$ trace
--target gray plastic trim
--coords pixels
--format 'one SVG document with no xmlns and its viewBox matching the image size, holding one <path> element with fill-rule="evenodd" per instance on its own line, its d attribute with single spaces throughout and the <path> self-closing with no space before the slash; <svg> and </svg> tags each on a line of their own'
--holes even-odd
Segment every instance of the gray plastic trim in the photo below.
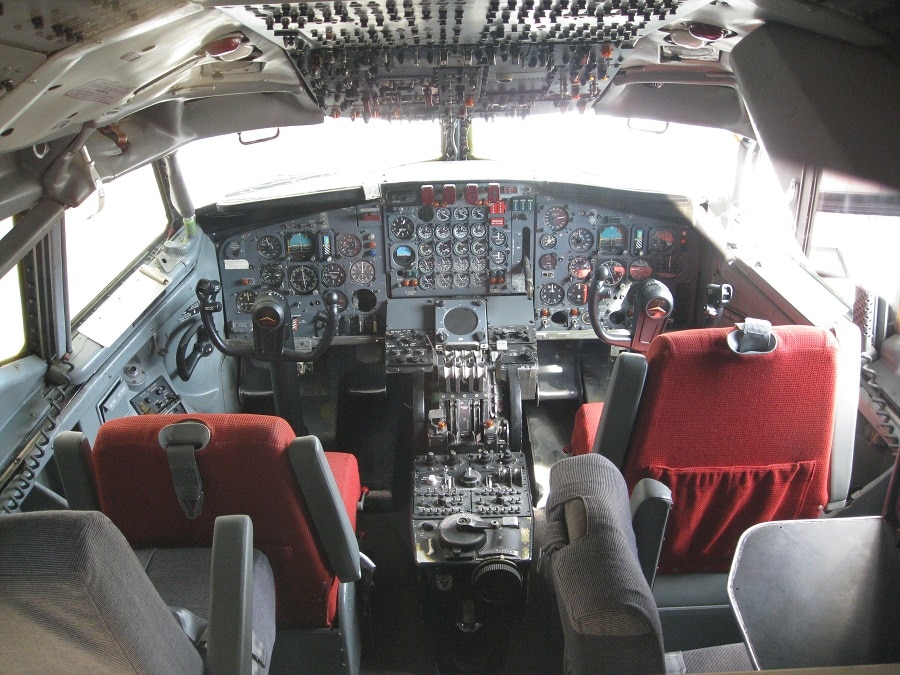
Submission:
<svg viewBox="0 0 900 675">
<path fill-rule="evenodd" d="M 667 522 L 672 505 L 672 494 L 670 489 L 658 480 L 645 477 L 635 485 L 630 501 L 633 527 L 636 539 L 639 561 L 645 577 L 651 589 L 653 588 L 661 550 L 664 541 Z"/>
<path fill-rule="evenodd" d="M 64 431 L 56 436 L 53 443 L 53 449 L 69 508 L 75 510 L 100 510 L 99 500 L 94 482 L 87 463 L 87 458 L 91 450 L 89 442 L 82 432 Z"/>
<path fill-rule="evenodd" d="M 829 500 L 826 510 L 844 507 L 849 492 L 853 462 L 857 417 L 859 401 L 859 383 L 861 364 L 861 334 L 859 328 L 849 321 L 840 321 L 831 328 L 839 343 L 839 349 L 836 372 L 834 426 L 832 443 Z"/>
<path fill-rule="evenodd" d="M 647 360 L 641 353 L 623 352 L 617 358 L 611 374 L 607 397 L 594 441 L 592 451 L 608 457 L 618 468 L 622 469 L 630 440 L 647 372 Z"/>
<path fill-rule="evenodd" d="M 293 440 L 288 449 L 288 455 L 317 532 L 322 542 L 332 570 L 342 582 L 355 582 L 361 578 L 359 546 L 319 439 L 314 436 L 305 436 Z"/>
</svg>

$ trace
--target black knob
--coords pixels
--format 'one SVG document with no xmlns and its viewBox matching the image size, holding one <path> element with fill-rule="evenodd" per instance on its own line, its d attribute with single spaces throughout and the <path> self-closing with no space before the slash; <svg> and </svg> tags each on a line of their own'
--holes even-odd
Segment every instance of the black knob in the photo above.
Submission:
<svg viewBox="0 0 900 675">
<path fill-rule="evenodd" d="M 339 302 L 339 297 L 338 293 L 334 290 L 329 290 L 324 293 L 322 297 L 324 301 L 327 305 L 337 305 Z"/>
</svg>

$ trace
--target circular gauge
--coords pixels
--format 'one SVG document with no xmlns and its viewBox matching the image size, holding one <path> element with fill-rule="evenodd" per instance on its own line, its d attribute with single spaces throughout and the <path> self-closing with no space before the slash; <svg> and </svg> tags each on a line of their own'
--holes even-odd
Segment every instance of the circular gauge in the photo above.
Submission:
<svg viewBox="0 0 900 675">
<path fill-rule="evenodd" d="M 430 242 L 424 242 L 419 245 L 418 250 L 420 256 L 430 256 L 434 254 L 435 248 L 434 244 Z"/>
<path fill-rule="evenodd" d="M 445 223 L 439 223 L 435 228 L 435 235 L 437 239 L 442 241 L 449 239 L 452 235 L 452 230 L 450 225 Z"/>
<path fill-rule="evenodd" d="M 578 228 L 571 233 L 569 239 L 569 245 L 572 251 L 580 253 L 586 253 L 592 249 L 594 242 L 594 236 L 587 228 Z"/>
<path fill-rule="evenodd" d="M 469 244 L 465 241 L 455 241 L 453 244 L 453 250 L 456 255 L 463 256 L 469 254 Z"/>
<path fill-rule="evenodd" d="M 422 240 L 428 240 L 432 238 L 434 234 L 434 226 L 430 223 L 426 223 L 419 225 L 416 231 L 417 237 Z"/>
<path fill-rule="evenodd" d="M 250 290 L 246 290 L 238 293 L 235 298 L 237 308 L 240 312 L 247 313 L 251 312 L 257 297 L 257 292 Z"/>
<path fill-rule="evenodd" d="M 487 273 L 482 271 L 483 272 L 473 272 L 470 276 L 470 285 L 474 287 L 477 286 L 486 286 L 488 283 L 488 277 Z"/>
<path fill-rule="evenodd" d="M 484 208 L 479 206 L 473 206 L 470 212 L 471 219 L 477 221 L 481 221 L 485 220 L 487 214 Z"/>
<path fill-rule="evenodd" d="M 672 246 L 674 242 L 674 235 L 671 230 L 659 228 L 661 229 L 653 229 L 650 234 L 650 246 L 653 251 L 662 252 L 669 250 Z"/>
<path fill-rule="evenodd" d="M 446 273 L 440 273 L 435 275 L 435 281 L 438 288 L 451 288 L 453 284 L 453 278 L 452 274 Z"/>
<path fill-rule="evenodd" d="M 457 272 L 467 271 L 470 266 L 470 262 L 468 258 L 464 256 L 458 256 L 453 258 L 452 265 L 453 270 Z"/>
<path fill-rule="evenodd" d="M 283 251 L 281 243 L 277 236 L 270 235 L 266 235 L 258 239 L 257 244 L 257 251 L 261 258 L 269 260 L 273 260 L 277 259 L 281 256 Z"/>
<path fill-rule="evenodd" d="M 478 239 L 473 241 L 470 246 L 471 251 L 473 255 L 481 256 L 485 254 L 488 248 L 487 243 L 483 240 Z"/>
<path fill-rule="evenodd" d="M 337 240 L 337 249 L 340 255 L 346 257 L 352 257 L 358 255 L 362 248 L 361 240 L 356 236 L 352 234 L 341 234 Z"/>
<path fill-rule="evenodd" d="M 263 283 L 274 288 L 280 287 L 283 281 L 285 273 L 285 270 L 283 265 L 275 263 L 268 263 L 262 265 L 260 269 L 260 278 Z"/>
<path fill-rule="evenodd" d="M 654 269 L 652 262 L 644 258 L 638 258 L 631 263 L 628 270 L 629 275 L 632 280 L 637 282 L 645 280 L 649 278 L 653 275 Z"/>
<path fill-rule="evenodd" d="M 538 262 L 539 267 L 544 270 L 551 270 L 555 269 L 558 261 L 558 256 L 554 253 L 543 254 L 539 259 Z"/>
<path fill-rule="evenodd" d="M 452 246 L 450 242 L 446 241 L 442 241 L 437 244 L 435 248 L 435 252 L 438 256 L 445 257 L 451 255 L 452 250 Z"/>
<path fill-rule="evenodd" d="M 337 296 L 337 304 L 339 311 L 343 311 L 347 309 L 349 302 L 347 297 L 345 293 L 339 290 L 334 291 Z"/>
<path fill-rule="evenodd" d="M 451 212 L 449 208 L 445 207 L 441 207 L 436 210 L 435 215 L 435 219 L 440 222 L 446 222 L 450 221 L 451 217 Z"/>
<path fill-rule="evenodd" d="M 457 221 L 464 221 L 468 219 L 469 212 L 466 207 L 457 207 L 453 209 L 453 219 Z"/>
<path fill-rule="evenodd" d="M 661 277 L 668 278 L 679 276 L 682 271 L 682 264 L 679 257 L 672 255 L 668 255 L 660 259 L 657 263 L 656 270 Z"/>
<path fill-rule="evenodd" d="M 232 258 L 236 258 L 240 257 L 242 252 L 242 248 L 240 242 L 236 241 L 230 243 L 226 246 L 225 253 L 227 257 Z M 280 242 L 279 244 L 279 251 L 280 249 Z"/>
<path fill-rule="evenodd" d="M 467 273 L 458 273 L 454 275 L 453 282 L 454 287 L 460 288 L 464 288 L 469 286 L 470 280 L 470 275 Z"/>
<path fill-rule="evenodd" d="M 433 272 L 435 268 L 435 263 L 433 258 L 423 258 L 418 261 L 418 269 L 421 273 L 425 274 Z"/>
<path fill-rule="evenodd" d="M 397 239 L 406 240 L 412 238 L 415 228 L 413 221 L 409 218 L 405 216 L 399 216 L 392 221 L 390 225 L 390 231 L 393 237 Z"/>
<path fill-rule="evenodd" d="M 554 283 L 550 283 L 541 287 L 539 294 L 539 298 L 542 304 L 550 306 L 557 305 L 563 302 L 565 295 L 563 288 L 559 285 Z"/>
<path fill-rule="evenodd" d="M 346 272 L 342 265 L 335 263 L 328 263 L 322 267 L 320 274 L 321 278 L 321 282 L 323 286 L 331 288 L 343 285 L 346 280 Z"/>
<path fill-rule="evenodd" d="M 414 249 L 410 246 L 404 244 L 396 247 L 392 254 L 392 258 L 395 264 L 406 269 L 414 263 L 416 254 Z"/>
<path fill-rule="evenodd" d="M 290 285 L 298 294 L 311 294 L 315 289 L 318 283 L 318 279 L 315 268 L 305 265 L 293 268 L 290 273 Z"/>
<path fill-rule="evenodd" d="M 423 290 L 430 290 L 434 288 L 435 284 L 434 276 L 431 274 L 425 274 L 419 278 L 419 288 Z"/>
<path fill-rule="evenodd" d="M 607 260 L 600 264 L 609 271 L 609 276 L 603 281 L 603 285 L 611 287 L 616 286 L 624 280 L 626 270 L 623 263 L 617 260 Z"/>
<path fill-rule="evenodd" d="M 495 246 L 505 246 L 507 242 L 508 238 L 506 233 L 501 229 L 495 229 L 491 229 L 490 238 L 491 243 Z"/>
<path fill-rule="evenodd" d="M 564 229 L 569 222 L 570 217 L 566 208 L 562 206 L 552 206 L 545 212 L 544 222 L 547 228 L 553 231 L 558 231 Z"/>
<path fill-rule="evenodd" d="M 650 300 L 645 307 L 645 312 L 651 319 L 660 320 L 666 318 L 672 309 L 671 303 L 665 298 L 657 297 Z"/>
<path fill-rule="evenodd" d="M 571 285 L 567 291 L 566 296 L 569 302 L 574 305 L 583 305 L 587 303 L 589 289 L 588 284 L 582 282 L 578 282 Z"/>
<path fill-rule="evenodd" d="M 452 260 L 449 255 L 444 257 L 440 257 L 435 260 L 435 267 L 437 271 L 442 272 L 449 272 L 452 268 Z"/>
<path fill-rule="evenodd" d="M 487 234 L 487 226 L 483 223 L 473 223 L 470 229 L 470 233 L 473 238 L 479 239 L 484 238 Z"/>
<path fill-rule="evenodd" d="M 558 240 L 556 235 L 551 233 L 546 233 L 541 235 L 539 242 L 541 247 L 546 250 L 554 249 L 557 246 Z"/>
<path fill-rule="evenodd" d="M 608 226 L 601 231 L 599 235 L 599 252 L 610 254 L 621 254 L 625 251 L 626 241 L 626 236 L 623 228 L 616 226 Z"/>
<path fill-rule="evenodd" d="M 350 266 L 349 273 L 351 280 L 358 284 L 364 285 L 372 282 L 375 278 L 375 269 L 373 265 L 367 261 L 356 261 Z"/>
<path fill-rule="evenodd" d="M 453 237 L 459 240 L 467 238 L 469 233 L 469 229 L 466 223 L 458 223 L 453 226 L 452 231 Z"/>
<path fill-rule="evenodd" d="M 487 270 L 489 262 L 487 256 L 475 256 L 471 261 L 471 269 L 474 271 L 483 271 Z"/>
<path fill-rule="evenodd" d="M 433 207 L 425 205 L 421 207 L 418 211 L 418 218 L 422 221 L 430 221 L 434 218 L 435 212 Z"/>
<path fill-rule="evenodd" d="M 580 280 L 586 280 L 591 274 L 593 270 L 592 263 L 588 257 L 582 256 L 575 256 L 570 259 L 568 265 L 568 273 L 573 279 Z"/>
<path fill-rule="evenodd" d="M 310 260 L 313 255 L 314 245 L 311 233 L 303 232 L 298 232 L 287 235 L 286 240 L 287 254 L 292 260 L 299 261 Z"/>
<path fill-rule="evenodd" d="M 506 265 L 508 258 L 506 252 L 501 250 L 495 250 L 490 253 L 490 263 L 496 267 L 503 267 Z"/>
</svg>

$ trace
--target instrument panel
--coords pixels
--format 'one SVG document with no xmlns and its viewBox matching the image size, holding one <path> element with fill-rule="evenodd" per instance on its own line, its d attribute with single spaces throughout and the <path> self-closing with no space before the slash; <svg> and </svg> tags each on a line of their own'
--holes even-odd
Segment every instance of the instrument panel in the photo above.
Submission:
<svg viewBox="0 0 900 675">
<path fill-rule="evenodd" d="M 531 316 L 506 317 L 514 323 L 534 326 L 540 337 L 589 337 L 592 333 L 587 312 L 588 292 L 598 265 L 607 268 L 607 295 L 615 299 L 629 283 L 656 277 L 669 287 L 675 300 L 674 322 L 681 327 L 691 326 L 696 309 L 701 240 L 688 218 L 659 196 L 628 193 L 628 198 L 607 199 L 563 186 L 517 182 L 385 185 L 381 199 L 258 227 L 217 240 L 227 338 L 238 343 L 252 341 L 250 311 L 260 293 L 272 291 L 285 295 L 291 310 L 296 348 L 309 348 L 322 332 L 323 293 L 336 291 L 340 309 L 339 340 L 354 336 L 383 336 L 388 303 L 448 298 L 487 299 L 496 296 L 528 296 L 531 301 L 515 305 L 530 308 Z"/>
</svg>

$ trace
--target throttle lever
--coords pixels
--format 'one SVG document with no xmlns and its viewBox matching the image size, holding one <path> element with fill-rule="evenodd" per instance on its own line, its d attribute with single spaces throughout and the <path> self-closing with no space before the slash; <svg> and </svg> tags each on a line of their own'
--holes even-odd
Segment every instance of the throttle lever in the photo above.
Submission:
<svg viewBox="0 0 900 675">
<path fill-rule="evenodd" d="M 499 529 L 501 525 L 500 521 L 496 520 L 487 521 L 477 517 L 462 515 L 456 519 L 456 530 L 473 531 Z"/>
</svg>

